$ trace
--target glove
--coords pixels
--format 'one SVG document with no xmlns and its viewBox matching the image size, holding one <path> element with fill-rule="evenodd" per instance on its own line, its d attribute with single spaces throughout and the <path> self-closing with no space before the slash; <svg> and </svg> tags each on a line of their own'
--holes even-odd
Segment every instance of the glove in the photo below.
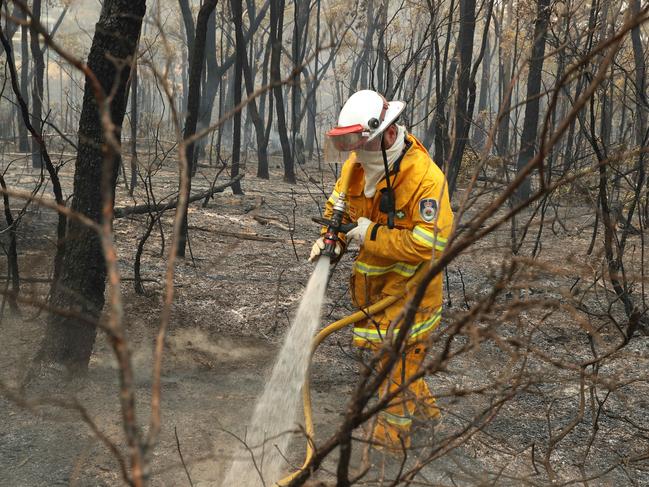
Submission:
<svg viewBox="0 0 649 487">
<path fill-rule="evenodd" d="M 325 247 L 324 238 L 320 236 L 313 245 L 309 259 L 308 258 L 309 262 L 313 262 L 320 256 L 322 251 Z M 337 241 L 334 251 L 336 257 L 342 253 L 342 247 L 341 243 Z"/>
<path fill-rule="evenodd" d="M 366 234 L 370 226 L 374 222 L 364 217 L 360 217 L 357 222 L 357 226 L 346 234 L 348 243 L 356 239 L 361 247 L 364 242 Z"/>
</svg>

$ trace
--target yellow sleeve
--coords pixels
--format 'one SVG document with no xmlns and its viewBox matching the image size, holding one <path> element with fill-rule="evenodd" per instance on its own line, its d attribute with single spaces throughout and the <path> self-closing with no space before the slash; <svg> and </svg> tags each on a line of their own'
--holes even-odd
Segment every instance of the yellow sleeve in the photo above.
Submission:
<svg viewBox="0 0 649 487">
<path fill-rule="evenodd" d="M 333 206 L 337 200 L 339 196 L 340 177 L 336 182 L 333 189 L 331 194 L 325 203 L 325 207 L 323 216 L 328 219 L 330 218 L 333 212 Z"/>
<path fill-rule="evenodd" d="M 417 199 L 413 202 L 411 220 L 413 224 L 413 229 L 390 229 L 386 226 L 373 223 L 368 230 L 364 243 L 364 248 L 370 253 L 397 261 L 417 264 L 432 259 L 435 254 L 440 255 L 444 250 L 453 227 L 453 214 L 450 203 L 446 181 L 441 184 L 431 184 L 418 192 Z M 431 208 L 430 213 L 422 212 L 422 208 Z"/>
</svg>

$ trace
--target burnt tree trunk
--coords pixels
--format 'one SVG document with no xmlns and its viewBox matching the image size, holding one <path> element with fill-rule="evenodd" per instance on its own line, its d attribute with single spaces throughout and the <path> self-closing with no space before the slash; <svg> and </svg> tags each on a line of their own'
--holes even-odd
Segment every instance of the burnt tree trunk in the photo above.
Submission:
<svg viewBox="0 0 649 487">
<path fill-rule="evenodd" d="M 503 47 L 503 35 L 511 28 L 512 10 L 511 0 L 507 4 L 503 6 L 500 24 L 501 28 L 495 32 L 498 40 L 499 60 L 499 97 L 500 103 L 499 111 L 503 112 L 498 124 L 496 143 L 496 153 L 504 158 L 509 152 L 510 112 L 512 94 L 509 88 L 512 78 L 512 62 L 512 57 L 508 49 Z M 518 36 L 518 27 L 516 30 L 516 39 Z"/>
<path fill-rule="evenodd" d="M 29 27 L 26 25 L 22 25 L 21 30 L 21 66 L 20 71 L 21 75 L 20 90 L 27 106 L 29 106 L 28 88 L 29 72 Z M 19 139 L 19 151 L 24 153 L 29 152 L 30 147 L 27 129 L 23 123 L 19 121 L 18 125 Z"/>
<path fill-rule="evenodd" d="M 476 149 L 482 150 L 486 142 L 486 135 L 489 126 L 488 119 L 488 95 L 490 88 L 490 75 L 491 53 L 489 37 L 489 33 L 485 32 L 486 37 L 485 44 L 485 58 L 482 64 L 479 99 L 478 104 L 478 111 L 476 123 L 473 133 L 473 143 Z"/>
<path fill-rule="evenodd" d="M 460 0 L 460 16 L 459 39 L 460 68 L 456 98 L 455 115 L 455 135 L 447 171 L 448 179 L 449 193 L 453 194 L 465 147 L 467 142 L 470 125 L 469 101 L 468 99 L 470 86 L 473 81 L 471 77 L 471 70 L 475 25 L 475 0 Z"/>
<path fill-rule="evenodd" d="M 220 84 L 223 73 L 219 68 L 217 60 L 216 41 L 216 14 L 211 16 L 208 20 L 205 45 L 205 58 L 206 74 L 202 77 L 203 85 L 201 95 L 201 100 L 197 125 L 198 129 L 201 130 L 209 126 L 216 97 Z M 196 142 L 195 154 L 197 159 L 204 158 L 207 142 L 207 138 Z M 196 166 L 195 164 L 192 176 L 195 176 Z"/>
<path fill-rule="evenodd" d="M 298 69 L 303 63 L 305 58 L 310 10 L 310 6 L 308 1 L 300 0 L 296 0 L 294 7 L 294 24 L 292 44 L 292 57 L 294 67 L 296 70 L 296 75 L 291 87 L 291 147 L 294 160 L 303 163 L 303 143 L 300 151 L 296 149 L 296 140 L 301 131 L 302 111 L 302 68 Z"/>
<path fill-rule="evenodd" d="M 646 68 L 645 51 L 642 41 L 641 28 L 637 25 L 631 32 L 635 66 L 635 101 L 636 107 L 635 142 L 639 149 L 646 147 L 648 135 L 647 112 L 649 108 L 649 101 L 646 90 Z M 625 236 L 628 233 L 636 204 L 642 201 L 642 193 L 646 177 L 646 154 L 645 150 L 639 150 L 636 176 L 634 184 L 635 197 L 627 216 Z M 646 190 L 644 207 L 640 211 L 646 225 L 649 221 L 649 185 Z M 630 0 L 630 6 L 634 14 L 638 15 L 641 9 L 639 0 Z"/>
<path fill-rule="evenodd" d="M 34 63 L 32 93 L 32 126 L 42 134 L 42 114 L 44 85 L 44 77 L 45 65 L 43 57 L 43 52 L 40 48 L 39 37 L 33 30 L 30 35 L 30 46 L 32 58 Z M 31 143 L 32 167 L 39 169 L 43 167 L 43 161 L 38 141 L 32 138 Z M 41 0 L 33 0 L 32 15 L 34 23 L 40 23 L 41 11 Z"/>
<path fill-rule="evenodd" d="M 54 313 L 50 315 L 37 359 L 41 362 L 54 362 L 65 365 L 70 371 L 81 371 L 87 368 L 96 337 L 96 327 L 87 322 L 99 320 L 104 303 L 106 268 L 100 237 L 91 229 L 75 220 L 70 220 L 67 229 L 67 242 L 63 248 L 61 276 L 51 290 L 51 303 L 54 308 L 73 312 L 66 316 Z M 130 60 L 135 53 L 146 7 L 146 0 L 106 0 L 103 4 L 88 59 L 88 66 L 98 79 L 105 93 L 114 92 L 110 108 L 111 119 L 116 131 L 115 136 L 119 141 L 126 107 Z M 110 184 L 114 193 L 119 165 L 118 160 L 106 160 L 104 156 L 106 140 L 100 118 L 99 107 L 90 81 L 86 80 L 78 137 L 78 151 L 75 164 L 74 187 L 71 209 L 81 213 L 96 222 L 100 222 L 102 211 L 102 182 L 104 171 L 110 171 Z"/>
<path fill-rule="evenodd" d="M 260 100 L 260 117 L 262 121 L 266 118 L 266 122 L 264 132 L 264 148 L 267 155 L 273 118 L 273 91 L 269 89 L 265 96 Z M 264 57 L 262 77 L 262 86 L 266 86 L 268 84 L 269 74 L 269 62 L 271 50 L 272 40 L 269 35 L 269 37 Z M 260 159 L 258 166 L 257 177 L 269 179 L 269 161 L 267 157 L 265 160 Z M 266 101 L 268 105 L 266 110 Z"/>
<path fill-rule="evenodd" d="M 235 46 L 236 54 L 234 80 L 234 103 L 235 107 L 240 104 L 242 96 L 242 75 L 243 65 L 246 61 L 245 41 L 243 37 L 242 25 L 243 19 L 242 4 L 242 0 L 232 0 L 230 1 L 235 27 Z M 231 177 L 234 178 L 239 174 L 241 149 L 241 110 L 236 110 L 233 123 L 233 137 Z M 233 194 L 243 194 L 239 180 L 232 186 Z"/>
<path fill-rule="evenodd" d="M 536 140 L 539 116 L 541 84 L 541 80 L 545 51 L 546 35 L 550 11 L 550 0 L 538 0 L 537 7 L 537 17 L 535 22 L 534 39 L 528 77 L 526 101 L 520 152 L 517 162 L 518 171 L 522 170 L 533 157 L 536 149 Z M 531 192 L 531 182 L 528 176 L 517 190 L 517 196 L 520 201 L 528 199 Z"/>
<path fill-rule="evenodd" d="M 130 101 L 131 143 L 130 180 L 129 195 L 132 196 L 137 183 L 138 168 L 137 147 L 138 106 L 138 76 L 137 59 L 133 64 L 133 70 L 131 75 L 130 88 Z"/>
<path fill-rule="evenodd" d="M 182 71 L 183 83 L 183 100 L 181 110 L 182 111 L 187 109 L 188 92 L 187 81 L 191 64 L 191 54 L 193 50 L 193 46 L 195 35 L 195 29 L 194 22 L 189 2 L 189 0 L 178 0 L 183 22 L 186 39 L 187 49 L 184 53 L 187 57 L 186 62 L 187 60 L 186 68 Z"/>
<path fill-rule="evenodd" d="M 265 136 L 264 123 L 257 106 L 257 100 L 252 98 L 247 105 L 248 116 L 255 128 L 257 146 L 258 162 L 258 166 L 257 177 L 269 179 L 268 166 L 268 154 L 267 150 L 268 140 Z M 246 52 L 246 43 L 244 38 L 242 21 L 237 21 L 237 16 L 235 13 L 235 40 L 237 48 L 237 53 L 241 56 L 242 66 L 244 76 L 247 95 L 250 97 L 254 92 L 254 80 Z M 233 0 L 233 3 L 239 3 L 238 9 L 241 9 L 240 0 Z"/>
<path fill-rule="evenodd" d="M 446 33 L 446 39 L 444 47 L 443 55 L 441 54 L 437 37 L 433 39 L 435 54 L 435 71 L 436 87 L 436 107 L 433 119 L 424 138 L 424 146 L 430 147 L 434 140 L 434 160 L 441 164 L 445 161 L 450 149 L 450 143 L 448 131 L 448 124 L 446 112 L 447 106 L 447 101 L 457 66 L 456 55 L 452 56 L 450 66 L 447 70 L 451 37 L 451 28 L 454 10 L 455 0 L 451 0 L 449 10 L 449 15 Z"/>
<path fill-rule="evenodd" d="M 193 45 L 193 51 L 190 55 L 191 62 L 189 79 L 187 113 L 183 135 L 185 140 L 195 135 L 199 111 L 201 94 L 200 90 L 203 67 L 205 63 L 205 50 L 208 22 L 216 7 L 217 0 L 207 0 L 202 6 L 199 11 L 196 23 L 196 33 Z M 185 257 L 188 232 L 187 206 L 182 217 L 181 230 L 179 237 L 177 256 Z M 193 171 L 194 159 L 194 142 L 186 145 L 186 154 L 188 181 L 186 192 L 187 198 L 191 193 L 191 175 Z"/>
<path fill-rule="evenodd" d="M 288 138 L 283 93 L 283 88 L 281 84 L 280 62 L 281 60 L 281 49 L 283 33 L 283 24 L 284 0 L 280 0 L 271 2 L 270 9 L 270 38 L 271 53 L 270 72 L 276 106 L 277 116 L 277 123 L 276 127 L 279 134 L 283 154 L 284 170 L 284 182 L 295 183 L 296 181 L 294 169 L 294 163 L 292 157 Z"/>
</svg>

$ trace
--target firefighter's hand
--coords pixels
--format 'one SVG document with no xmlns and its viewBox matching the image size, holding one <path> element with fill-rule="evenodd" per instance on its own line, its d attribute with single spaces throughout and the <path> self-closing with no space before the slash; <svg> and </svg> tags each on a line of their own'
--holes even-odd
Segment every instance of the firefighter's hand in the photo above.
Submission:
<svg viewBox="0 0 649 487">
<path fill-rule="evenodd" d="M 321 254 L 325 247 L 324 238 L 320 236 L 313 245 L 309 259 L 308 258 L 309 262 L 314 262 Z M 342 246 L 340 242 L 336 242 L 336 245 L 334 251 L 336 257 L 342 254 Z"/>
<path fill-rule="evenodd" d="M 360 217 L 357 222 L 357 226 L 348 232 L 346 235 L 348 243 L 354 240 L 358 241 L 358 245 L 362 246 L 364 242 L 366 234 L 369 228 L 372 223 L 372 221 L 364 217 Z"/>
</svg>

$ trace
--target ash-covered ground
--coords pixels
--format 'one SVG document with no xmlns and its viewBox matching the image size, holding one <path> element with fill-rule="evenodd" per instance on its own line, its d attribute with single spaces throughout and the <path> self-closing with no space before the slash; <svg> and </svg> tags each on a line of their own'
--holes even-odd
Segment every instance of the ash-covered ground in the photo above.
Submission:
<svg viewBox="0 0 649 487">
<path fill-rule="evenodd" d="M 419 425 L 407 460 L 375 453 L 370 457 L 372 467 L 358 485 L 391 485 L 394 477 L 422 467 L 409 485 L 566 485 L 649 485 L 647 437 L 649 405 L 649 338 L 641 334 L 615 352 L 622 339 L 611 318 L 625 324 L 606 283 L 599 243 L 590 257 L 586 255 L 592 234 L 592 209 L 575 200 L 563 201 L 542 234 L 542 250 L 534 261 L 528 260 L 539 224 L 531 225 L 529 241 L 521 248 L 516 268 L 511 269 L 511 231 L 507 223 L 466 251 L 447 267 L 444 322 L 429 349 L 432 360 L 450 343 L 450 359 L 428 379 L 438 397 L 445 419 L 438 427 Z M 156 486 L 191 485 L 180 461 L 178 443 L 194 486 L 218 486 L 238 438 L 243 439 L 250 414 L 313 267 L 306 259 L 319 230 L 310 217 L 318 216 L 335 178 L 331 167 L 319 170 L 315 162 L 298 169 L 299 184 L 284 184 L 277 159 L 269 182 L 254 177 L 255 167 L 247 168 L 243 196 L 220 192 L 204 206 L 195 202 L 190 209 L 191 254 L 177 263 L 173 315 L 166 342 L 162 383 L 162 430 L 159 444 L 151 454 L 150 484 Z M 116 362 L 104 336 L 99 335 L 87 376 L 68 383 L 45 376 L 24 384 L 47 319 L 46 313 L 26 304 L 15 313 L 4 303 L 1 323 L 3 351 L 0 355 L 0 379 L 13 392 L 0 395 L 0 486 L 122 485 L 119 464 L 106 446 L 94 435 L 75 410 L 54 406 L 54 401 L 78 401 L 108 439 L 126 452 L 118 394 Z M 137 244 L 144 231 L 146 215 L 115 220 L 114 226 L 122 276 L 122 297 L 138 392 L 137 416 L 144 428 L 148 427 L 153 342 L 157 334 L 173 212 L 168 212 L 145 245 L 141 266 L 145 296 L 134 293 L 133 267 Z M 349 329 L 329 338 L 313 357 L 312 384 L 318 445 L 337 431 L 358 377 L 359 356 L 351 346 Z M 23 295 L 37 301 L 46 299 L 54 254 L 55 216 L 50 210 L 28 207 L 20 224 L 18 247 Z M 333 269 L 322 320 L 322 326 L 355 311 L 347 294 L 353 251 Z M 17 159 L 4 175 L 9 186 L 30 190 L 39 175 Z M 157 197 L 171 195 L 177 188 L 177 169 L 169 164 L 153 177 Z M 298 433 L 286 455 L 287 473 L 302 463 L 305 443 Z M 217 168 L 201 166 L 192 186 L 196 193 L 209 188 Z M 130 199 L 120 179 L 116 207 L 130 206 L 145 201 L 141 186 Z M 335 483 L 336 455 L 335 451 L 314 478 Z M 70 195 L 73 171 L 71 162 L 60 171 L 66 195 Z M 355 434 L 353 464 L 359 468 L 363 431 Z M 487 192 L 467 213 L 473 216 L 494 194 Z M 595 355 L 606 356 L 597 366 L 582 366 Z M 23 203 L 13 198 L 10 204 L 16 215 Z M 468 322 L 449 338 L 453 323 Z M 456 207 L 464 195 L 461 189 L 453 198 Z M 475 321 L 466 316 L 482 305 Z M 2 274 L 6 276 L 6 259 L 1 259 Z M 23 405 L 9 395 L 29 400 Z M 48 184 L 41 191 L 49 198 Z"/>
</svg>

